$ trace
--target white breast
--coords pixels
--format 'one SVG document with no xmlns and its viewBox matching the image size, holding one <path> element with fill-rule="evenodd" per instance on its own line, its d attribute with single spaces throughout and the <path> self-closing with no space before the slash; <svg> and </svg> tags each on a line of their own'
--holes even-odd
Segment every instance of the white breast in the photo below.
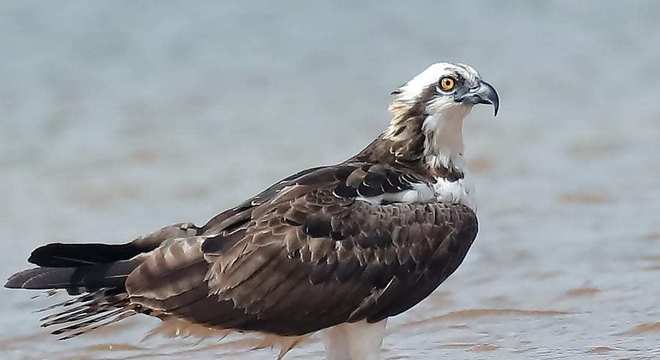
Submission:
<svg viewBox="0 0 660 360">
<path fill-rule="evenodd" d="M 431 186 L 427 184 L 414 184 L 412 189 L 403 191 L 396 193 L 389 193 L 372 197 L 358 197 L 357 200 L 365 201 L 375 205 L 380 205 L 384 203 L 424 203 L 437 201 L 451 203 L 460 203 L 465 205 L 476 211 L 475 204 L 471 195 L 473 192 L 472 186 L 464 179 L 460 179 L 456 181 L 449 181 L 443 178 L 437 178 L 437 182 Z"/>
<path fill-rule="evenodd" d="M 435 200 L 435 193 L 433 188 L 426 184 L 420 183 L 418 184 L 413 184 L 411 189 L 402 191 L 395 193 L 386 193 L 381 195 L 370 197 L 357 197 L 357 200 L 365 201 L 375 205 L 380 205 L 384 203 L 426 203 Z"/>
<path fill-rule="evenodd" d="M 463 204 L 476 211 L 476 205 L 473 198 L 473 194 L 474 190 L 471 184 L 463 178 L 453 182 L 443 178 L 436 178 L 437 182 L 434 185 L 434 192 L 438 201 L 452 203 L 458 203 Z"/>
</svg>

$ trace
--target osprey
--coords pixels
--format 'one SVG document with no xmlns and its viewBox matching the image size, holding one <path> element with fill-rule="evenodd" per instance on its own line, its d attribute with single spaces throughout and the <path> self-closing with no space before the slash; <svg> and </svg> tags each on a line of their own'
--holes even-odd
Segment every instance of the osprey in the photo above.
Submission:
<svg viewBox="0 0 660 360">
<path fill-rule="evenodd" d="M 464 174 L 462 123 L 475 104 L 491 104 L 496 116 L 499 100 L 495 89 L 482 79 L 475 69 L 465 64 L 435 63 L 392 93 L 391 121 L 387 129 L 362 151 L 342 163 L 303 170 L 286 178 L 239 205 L 220 213 L 202 226 L 186 223 L 172 225 L 124 244 L 48 244 L 33 251 L 28 261 L 38 266 L 11 276 L 5 287 L 29 289 L 63 289 L 75 297 L 49 309 L 58 311 L 42 319 L 43 325 L 58 327 L 52 332 L 66 339 L 139 313 L 225 330 L 252 331 L 294 339 L 322 330 L 328 359 L 378 359 L 387 319 L 408 310 L 430 294 L 460 266 L 477 234 L 477 217 Z"/>
</svg>

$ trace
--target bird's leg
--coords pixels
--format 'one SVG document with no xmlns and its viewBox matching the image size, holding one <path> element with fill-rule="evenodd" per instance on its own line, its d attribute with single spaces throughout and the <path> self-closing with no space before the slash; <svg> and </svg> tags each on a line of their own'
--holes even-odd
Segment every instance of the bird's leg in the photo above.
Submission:
<svg viewBox="0 0 660 360">
<path fill-rule="evenodd" d="M 377 323 L 369 323 L 365 321 L 349 324 L 346 332 L 350 347 L 351 360 L 376 360 L 380 359 L 380 355 L 383 339 L 386 333 L 386 328 L 387 318 Z"/>
<path fill-rule="evenodd" d="M 326 351 L 326 360 L 351 360 L 351 356 L 349 350 L 349 343 L 347 338 L 346 329 L 347 324 L 341 324 L 325 329 L 323 332 L 323 340 Z"/>
<path fill-rule="evenodd" d="M 353 323 L 344 323 L 325 330 L 324 335 L 324 341 L 327 353 L 327 360 L 379 360 L 382 342 L 386 331 L 386 319 L 377 323 L 368 323 L 364 321 Z"/>
</svg>

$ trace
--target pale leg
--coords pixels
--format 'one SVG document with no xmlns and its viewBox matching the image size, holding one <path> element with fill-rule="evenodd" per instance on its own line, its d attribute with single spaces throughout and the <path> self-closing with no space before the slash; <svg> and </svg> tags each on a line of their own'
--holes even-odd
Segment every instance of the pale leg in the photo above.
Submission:
<svg viewBox="0 0 660 360">
<path fill-rule="evenodd" d="M 380 322 L 371 324 L 364 321 L 353 323 L 344 323 L 324 330 L 323 337 L 326 353 L 326 360 L 376 360 L 380 359 L 380 353 L 383 339 L 386 332 L 386 327 L 387 319 Z"/>
<path fill-rule="evenodd" d="M 340 324 L 323 331 L 323 340 L 326 351 L 326 360 L 351 360 L 349 349 L 349 345 L 345 328 L 346 324 Z"/>
<path fill-rule="evenodd" d="M 376 323 L 367 323 L 366 321 L 362 321 L 350 324 L 346 324 L 346 334 L 349 343 L 351 358 L 353 360 L 376 360 L 380 359 L 381 346 L 386 332 L 386 325 L 387 321 L 386 319 Z"/>
</svg>

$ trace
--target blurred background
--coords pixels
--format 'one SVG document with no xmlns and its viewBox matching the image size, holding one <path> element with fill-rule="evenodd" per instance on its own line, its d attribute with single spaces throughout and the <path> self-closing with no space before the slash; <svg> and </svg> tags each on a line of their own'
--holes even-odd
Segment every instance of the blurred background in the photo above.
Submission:
<svg viewBox="0 0 660 360">
<path fill-rule="evenodd" d="M 26 267 L 29 251 L 46 242 L 123 242 L 173 222 L 192 221 L 198 224 L 291 173 L 307 167 L 341 161 L 359 151 L 387 126 L 389 92 L 436 61 L 468 62 L 500 91 L 501 114 L 493 120 L 490 108 L 477 108 L 465 124 L 466 154 L 477 191 L 481 229 L 477 240 L 462 267 L 425 302 L 391 322 L 391 335 L 385 339 L 384 358 L 519 359 L 660 358 L 660 151 L 660 3 L 652 1 L 438 2 L 308 2 L 48 1 L 0 1 L 0 228 L 0 279 Z M 62 343 L 39 328 L 37 309 L 51 300 L 31 299 L 33 293 L 0 289 L 0 356 L 4 359 L 212 358 L 273 359 L 271 350 L 246 351 L 242 340 L 142 339 L 159 321 L 136 316 L 122 326 Z M 323 347 L 314 338 L 288 354 L 289 359 L 320 358 Z"/>
</svg>

